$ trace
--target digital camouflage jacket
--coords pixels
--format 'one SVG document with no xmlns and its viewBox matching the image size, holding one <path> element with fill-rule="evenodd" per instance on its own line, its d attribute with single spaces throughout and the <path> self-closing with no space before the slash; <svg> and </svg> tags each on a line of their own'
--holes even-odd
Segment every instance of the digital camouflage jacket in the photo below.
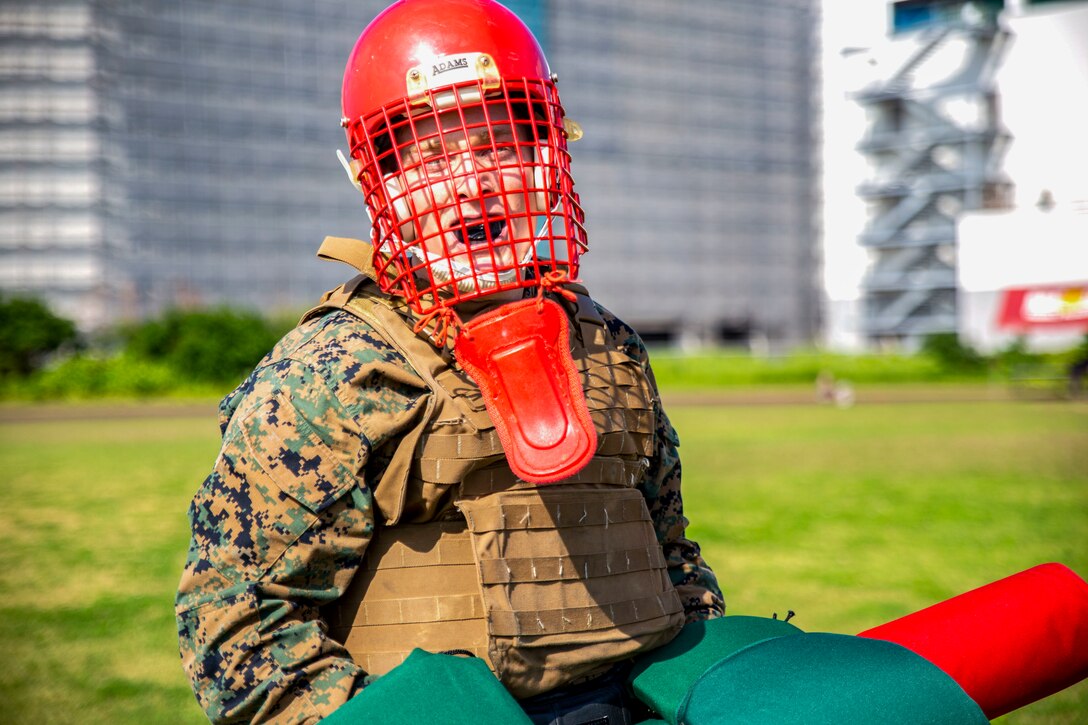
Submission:
<svg viewBox="0 0 1088 725">
<path fill-rule="evenodd" d="M 398 352 L 361 319 L 337 309 L 300 325 L 277 344 L 249 377 L 220 404 L 223 444 L 213 470 L 197 493 L 189 509 L 192 538 L 176 602 L 181 658 L 200 704 L 213 722 L 315 722 L 331 713 L 364 686 L 366 674 L 328 634 L 318 608 L 339 598 L 353 578 L 376 526 L 372 489 L 404 433 L 414 428 L 431 392 Z M 662 409 L 655 387 L 655 452 L 640 490 L 645 495 L 656 533 L 689 621 L 720 616 L 725 608 L 716 579 L 702 559 L 697 544 L 685 538 L 677 436 Z M 632 329 L 601 308 L 609 336 L 653 377 L 644 345 Z"/>
</svg>

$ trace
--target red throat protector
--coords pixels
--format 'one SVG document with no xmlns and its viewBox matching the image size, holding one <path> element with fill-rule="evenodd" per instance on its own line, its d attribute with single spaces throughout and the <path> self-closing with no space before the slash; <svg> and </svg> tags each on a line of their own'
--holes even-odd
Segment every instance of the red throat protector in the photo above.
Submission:
<svg viewBox="0 0 1088 725">
<path fill-rule="evenodd" d="M 529 482 L 543 484 L 558 482 L 575 474 L 592 458 L 597 442 L 595 429 L 590 418 L 580 379 L 570 354 L 567 318 L 561 307 L 553 301 L 542 298 L 506 304 L 465 324 L 455 344 L 454 353 L 459 363 L 480 388 L 511 468 L 518 477 Z"/>
</svg>

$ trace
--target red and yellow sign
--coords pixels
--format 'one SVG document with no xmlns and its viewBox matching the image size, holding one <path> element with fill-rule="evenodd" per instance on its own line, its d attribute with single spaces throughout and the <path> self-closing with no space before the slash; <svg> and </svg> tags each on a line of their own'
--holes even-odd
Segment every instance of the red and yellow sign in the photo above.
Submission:
<svg viewBox="0 0 1088 725">
<path fill-rule="evenodd" d="M 1088 282 L 1054 286 L 1043 286 L 1008 289 L 1003 291 L 998 318 L 999 327 L 1025 330 L 1056 327 L 1088 329 Z"/>
</svg>

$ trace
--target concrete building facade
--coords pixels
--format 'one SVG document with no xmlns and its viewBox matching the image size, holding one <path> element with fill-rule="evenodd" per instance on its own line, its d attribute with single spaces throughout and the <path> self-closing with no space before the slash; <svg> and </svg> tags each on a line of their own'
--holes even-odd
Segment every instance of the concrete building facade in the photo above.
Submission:
<svg viewBox="0 0 1088 725">
<path fill-rule="evenodd" d="M 361 203 L 334 158 L 344 143 L 339 122 L 339 90 L 344 61 L 361 28 L 387 4 L 384 0 L 257 3 L 253 1 L 45 0 L 0 3 L 0 290 L 43 295 L 62 313 L 91 328 L 177 306 L 231 304 L 271 311 L 303 308 L 350 271 L 314 259 L 315 248 L 325 234 L 365 237 L 369 231 Z M 798 343 L 813 338 L 818 324 L 815 13 L 813 0 L 749 2 L 634 0 L 511 2 L 535 30 L 551 58 L 569 114 L 583 124 L 587 136 L 574 146 L 574 174 L 587 214 L 591 248 L 582 275 L 600 299 L 657 341 Z"/>
</svg>

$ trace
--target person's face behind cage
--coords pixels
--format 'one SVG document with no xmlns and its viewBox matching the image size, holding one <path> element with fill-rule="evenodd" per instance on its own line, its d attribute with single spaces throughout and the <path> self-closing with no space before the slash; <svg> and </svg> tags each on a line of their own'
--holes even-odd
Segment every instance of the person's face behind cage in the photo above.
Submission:
<svg viewBox="0 0 1088 725">
<path fill-rule="evenodd" d="M 495 101 L 482 106 L 451 110 L 405 120 L 395 129 L 396 151 L 400 163 L 399 186 L 403 188 L 414 225 L 405 236 L 413 237 L 416 245 L 414 266 L 427 267 L 443 281 L 448 279 L 459 285 L 497 285 L 509 280 L 521 264 L 531 261 L 533 214 L 543 211 L 534 196 L 534 146 L 532 130 L 510 118 L 505 102 Z"/>
<path fill-rule="evenodd" d="M 570 177 L 566 127 L 552 83 L 523 81 L 491 91 L 474 82 L 435 91 L 419 101 L 391 105 L 363 120 L 370 130 L 352 152 L 360 155 L 354 166 L 374 222 L 375 263 L 383 288 L 403 296 L 421 313 L 485 295 L 521 296 L 521 291 L 560 269 L 576 273 L 578 257 L 585 247 L 583 217 Z"/>
</svg>

